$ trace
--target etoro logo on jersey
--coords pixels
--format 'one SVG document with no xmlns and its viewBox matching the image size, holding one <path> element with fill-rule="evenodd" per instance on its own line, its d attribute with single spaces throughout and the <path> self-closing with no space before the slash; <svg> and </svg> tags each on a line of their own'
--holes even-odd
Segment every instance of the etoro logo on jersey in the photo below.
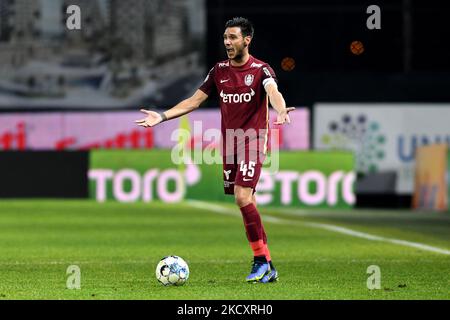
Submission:
<svg viewBox="0 0 450 320">
<path fill-rule="evenodd" d="M 233 94 L 227 94 L 222 91 L 224 90 L 221 91 L 220 96 L 222 99 L 223 103 L 237 103 L 250 102 L 255 94 L 255 92 L 252 88 L 249 93 Z"/>
<path fill-rule="evenodd" d="M 378 171 L 378 163 L 385 158 L 385 151 L 386 137 L 379 131 L 380 127 L 379 122 L 369 121 L 366 115 L 362 114 L 355 116 L 346 114 L 338 121 L 331 121 L 328 125 L 329 134 L 324 134 L 321 138 L 322 143 L 333 149 L 342 149 L 351 150 L 355 152 L 357 164 L 357 170 L 360 172 L 374 172 Z"/>
</svg>

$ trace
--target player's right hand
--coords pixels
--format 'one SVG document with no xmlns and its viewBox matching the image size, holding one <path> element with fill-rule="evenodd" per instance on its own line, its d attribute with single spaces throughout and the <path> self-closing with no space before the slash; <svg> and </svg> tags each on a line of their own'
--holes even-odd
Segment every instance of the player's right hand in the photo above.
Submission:
<svg viewBox="0 0 450 320">
<path fill-rule="evenodd" d="M 144 118 L 139 120 L 135 120 L 135 123 L 137 123 L 137 125 L 147 128 L 148 127 L 152 127 L 162 122 L 162 118 L 160 114 L 156 112 L 149 110 L 141 109 L 140 111 L 146 114 L 148 116 Z"/>
</svg>

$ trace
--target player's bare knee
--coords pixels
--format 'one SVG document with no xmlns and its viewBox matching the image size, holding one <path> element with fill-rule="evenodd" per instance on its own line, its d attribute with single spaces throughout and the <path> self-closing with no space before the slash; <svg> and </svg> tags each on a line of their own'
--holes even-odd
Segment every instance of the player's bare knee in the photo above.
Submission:
<svg viewBox="0 0 450 320">
<path fill-rule="evenodd" d="M 241 208 L 246 206 L 252 203 L 251 198 L 250 199 L 245 197 L 237 197 L 236 195 L 235 200 L 236 204 Z"/>
<path fill-rule="evenodd" d="M 237 205 L 241 208 L 246 206 L 249 204 L 253 203 L 252 194 L 248 195 L 247 192 L 243 192 L 238 190 L 238 191 L 235 192 L 235 201 Z"/>
</svg>

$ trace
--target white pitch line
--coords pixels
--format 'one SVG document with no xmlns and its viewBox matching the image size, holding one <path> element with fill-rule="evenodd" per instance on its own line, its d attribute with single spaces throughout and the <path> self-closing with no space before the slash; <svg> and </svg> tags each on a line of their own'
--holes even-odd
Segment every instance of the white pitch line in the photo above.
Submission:
<svg viewBox="0 0 450 320">
<path fill-rule="evenodd" d="M 272 223 L 281 224 L 287 224 L 291 225 L 295 224 L 320 229 L 326 230 L 351 236 L 373 241 L 378 241 L 390 243 L 414 248 L 446 255 L 450 255 L 450 250 L 435 247 L 425 244 L 398 239 L 379 236 L 363 232 L 357 231 L 347 228 L 329 224 L 309 222 L 303 222 L 270 216 L 265 215 L 261 215 L 262 220 Z M 194 200 L 190 200 L 186 202 L 189 206 L 205 210 L 213 211 L 217 213 L 235 216 L 242 216 L 237 211 L 220 205 Z"/>
<path fill-rule="evenodd" d="M 105 264 L 111 265 L 132 264 L 145 264 L 149 263 L 149 260 L 132 260 L 126 261 L 128 260 L 118 261 L 96 261 L 92 260 L 92 261 L 87 260 L 83 261 L 35 261 L 31 260 L 26 262 L 24 261 L 0 261 L 0 266 L 27 265 L 65 265 L 67 266 L 72 265 L 76 265 Z"/>
</svg>

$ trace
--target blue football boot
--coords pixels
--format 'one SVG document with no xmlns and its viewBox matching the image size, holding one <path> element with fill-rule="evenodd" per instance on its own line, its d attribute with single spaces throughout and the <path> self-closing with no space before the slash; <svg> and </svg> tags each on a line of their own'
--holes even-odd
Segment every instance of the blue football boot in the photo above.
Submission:
<svg viewBox="0 0 450 320">
<path fill-rule="evenodd" d="M 249 275 L 246 279 L 247 282 L 257 282 L 261 280 L 264 276 L 270 272 L 270 264 L 264 261 L 254 261 L 252 265 L 252 267 L 251 271 Z"/>
<path fill-rule="evenodd" d="M 265 275 L 260 281 L 262 283 L 268 283 L 278 281 L 278 273 L 275 268 L 271 268 L 270 272 Z"/>
</svg>

